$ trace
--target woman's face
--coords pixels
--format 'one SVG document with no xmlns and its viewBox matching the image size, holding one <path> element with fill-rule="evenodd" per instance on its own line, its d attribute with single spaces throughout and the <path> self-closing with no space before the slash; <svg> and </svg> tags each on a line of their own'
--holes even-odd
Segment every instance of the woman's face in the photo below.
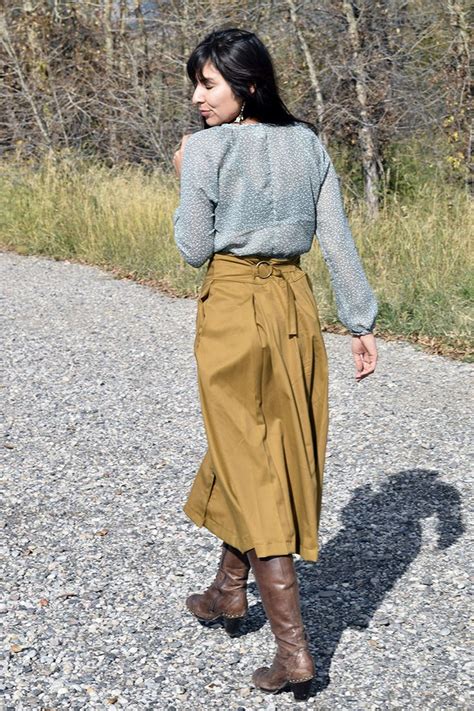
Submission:
<svg viewBox="0 0 474 711">
<path fill-rule="evenodd" d="M 197 105 L 208 126 L 213 126 L 233 122 L 240 112 L 242 100 L 235 97 L 231 87 L 209 59 L 203 67 L 202 72 L 204 80 L 202 83 L 198 80 L 192 99 L 193 104 Z"/>
</svg>

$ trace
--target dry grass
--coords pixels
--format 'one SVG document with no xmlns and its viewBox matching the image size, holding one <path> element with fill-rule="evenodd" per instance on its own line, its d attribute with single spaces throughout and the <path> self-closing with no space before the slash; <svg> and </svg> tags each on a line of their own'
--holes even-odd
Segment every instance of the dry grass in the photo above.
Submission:
<svg viewBox="0 0 474 711">
<path fill-rule="evenodd" d="M 183 262 L 173 241 L 172 213 L 178 202 L 177 180 L 173 175 L 151 174 L 132 166 L 111 169 L 68 154 L 48 158 L 40 165 L 4 161 L 0 168 L 0 244 L 4 250 L 10 249 L 22 254 L 39 254 L 97 265 L 113 271 L 119 277 L 127 276 L 177 295 L 194 296 L 205 273 L 206 265 L 197 270 Z M 416 191 L 416 196 L 401 200 L 392 195 L 386 199 L 379 219 L 375 223 L 368 220 L 363 206 L 354 206 L 349 213 L 349 219 L 369 280 L 377 295 L 380 308 L 376 333 L 385 337 L 411 340 L 434 352 L 465 360 L 472 359 L 472 333 L 470 325 L 470 305 L 472 301 L 472 257 L 469 236 L 472 223 L 472 202 L 463 191 L 427 182 Z M 312 279 L 323 322 L 328 330 L 346 332 L 338 323 L 328 274 L 316 240 L 312 250 L 301 259 Z"/>
</svg>

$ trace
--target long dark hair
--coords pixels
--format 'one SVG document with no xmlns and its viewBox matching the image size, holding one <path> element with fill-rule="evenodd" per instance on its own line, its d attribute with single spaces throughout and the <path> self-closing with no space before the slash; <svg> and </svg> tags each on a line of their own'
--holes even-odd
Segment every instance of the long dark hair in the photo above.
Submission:
<svg viewBox="0 0 474 711">
<path fill-rule="evenodd" d="M 289 111 L 279 95 L 277 81 L 271 56 L 265 46 L 255 33 L 235 28 L 212 31 L 195 47 L 186 64 L 187 74 L 195 87 L 198 81 L 205 81 L 202 72 L 205 63 L 210 60 L 231 87 L 234 94 L 245 101 L 243 118 L 250 117 L 264 123 L 283 126 L 298 123 L 305 123 L 317 134 L 316 125 L 298 118 Z M 255 93 L 250 93 L 248 84 L 255 84 Z M 212 128 L 206 124 L 204 117 L 201 117 L 203 128 Z"/>
</svg>

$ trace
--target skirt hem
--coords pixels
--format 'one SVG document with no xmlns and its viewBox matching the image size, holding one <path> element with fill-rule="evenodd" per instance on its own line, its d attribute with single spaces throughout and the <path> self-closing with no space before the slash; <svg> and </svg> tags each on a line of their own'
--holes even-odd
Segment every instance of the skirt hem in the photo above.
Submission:
<svg viewBox="0 0 474 711">
<path fill-rule="evenodd" d="M 204 527 L 220 539 L 244 553 L 248 550 L 255 548 L 258 557 L 293 554 L 297 555 L 309 562 L 316 562 L 318 557 L 318 545 L 312 547 L 296 546 L 294 539 L 287 541 L 257 542 L 244 541 L 244 547 L 242 550 L 242 538 L 233 531 L 231 531 L 212 519 L 207 515 L 204 517 L 191 507 L 186 504 L 183 508 L 184 513 L 200 528 Z"/>
</svg>

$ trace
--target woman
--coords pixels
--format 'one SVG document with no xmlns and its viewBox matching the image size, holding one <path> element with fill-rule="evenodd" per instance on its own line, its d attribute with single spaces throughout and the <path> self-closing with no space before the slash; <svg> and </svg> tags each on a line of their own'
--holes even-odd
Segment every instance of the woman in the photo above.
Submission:
<svg viewBox="0 0 474 711">
<path fill-rule="evenodd" d="M 315 230 L 335 288 L 339 319 L 350 329 L 357 381 L 375 371 L 377 352 L 373 330 L 378 307 L 362 267 L 343 208 L 338 179 L 329 156 L 310 123 L 296 119 L 280 100 L 270 54 L 254 33 L 236 29 L 212 32 L 194 49 L 187 63 L 187 72 L 195 88 L 192 101 L 200 109 L 204 129 L 184 138 L 172 161 L 181 180 L 180 203 L 173 216 L 176 245 L 187 263 L 197 268 L 210 259 L 199 297 L 194 345 L 200 396 L 208 447 L 183 509 L 193 522 L 208 529 L 223 541 L 217 576 L 205 593 L 190 595 L 185 604 L 200 621 L 221 618 L 231 636 L 247 611 L 247 578 L 251 567 L 278 647 L 272 666 L 256 669 L 252 678 L 256 687 L 273 693 L 289 685 L 297 699 L 307 699 L 315 669 L 302 619 L 293 553 L 311 562 L 318 558 L 318 533 L 328 421 L 328 377 L 326 353 L 310 278 L 300 266 L 300 255 L 310 250 Z"/>
</svg>

